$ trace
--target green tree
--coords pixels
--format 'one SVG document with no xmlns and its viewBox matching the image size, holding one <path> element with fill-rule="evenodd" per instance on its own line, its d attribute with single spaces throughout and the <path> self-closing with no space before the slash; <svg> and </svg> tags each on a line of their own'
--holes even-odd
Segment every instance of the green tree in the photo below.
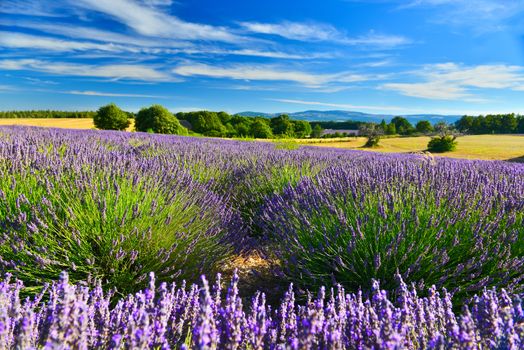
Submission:
<svg viewBox="0 0 524 350">
<path fill-rule="evenodd" d="M 191 119 L 191 123 L 192 127 L 195 132 L 200 133 L 207 136 L 225 136 L 228 130 L 225 128 L 216 112 L 200 111 L 195 114 Z"/>
<path fill-rule="evenodd" d="M 281 136 L 293 137 L 294 135 L 294 126 L 288 115 L 284 114 L 283 115 L 270 119 L 270 125 L 273 132 L 273 134 Z"/>
<path fill-rule="evenodd" d="M 365 123 L 367 124 L 362 124 L 359 129 L 359 134 L 367 137 L 367 139 L 366 144 L 362 147 L 369 148 L 378 146 L 380 139 L 384 133 L 383 129 L 381 128 L 379 124 L 373 123 Z"/>
<path fill-rule="evenodd" d="M 462 118 L 455 122 L 455 125 L 458 130 L 462 132 L 473 132 L 474 119 L 476 119 L 474 117 L 465 115 L 466 116 L 460 117 Z"/>
<path fill-rule="evenodd" d="M 383 118 L 381 122 L 379 125 L 379 126 L 386 135 L 387 133 L 387 125 L 385 120 Z"/>
<path fill-rule="evenodd" d="M 231 115 L 223 111 L 221 111 L 217 113 L 217 114 L 221 122 L 225 125 L 231 121 L 232 117 Z"/>
<path fill-rule="evenodd" d="M 179 120 L 163 106 L 159 105 L 153 105 L 150 107 L 141 109 L 138 113 L 135 120 L 135 126 L 136 130 L 145 132 L 152 131 L 156 133 L 169 134 L 186 135 L 188 134 L 188 130 L 180 124 Z"/>
<path fill-rule="evenodd" d="M 322 136 L 323 128 L 319 125 L 321 124 L 315 124 L 315 125 L 312 130 L 311 136 L 314 138 L 320 138 Z"/>
<path fill-rule="evenodd" d="M 251 131 L 250 124 L 246 122 L 242 122 L 244 123 L 239 123 L 235 125 L 236 132 L 237 136 L 248 137 L 246 136 L 251 136 L 250 131 Z"/>
<path fill-rule="evenodd" d="M 386 134 L 389 135 L 393 135 L 397 134 L 396 125 L 393 123 L 389 123 L 387 127 Z"/>
<path fill-rule="evenodd" d="M 311 124 L 307 121 L 301 120 L 294 120 L 293 122 L 292 120 L 294 132 L 294 136 L 298 138 L 305 138 L 310 136 L 312 132 Z"/>
<path fill-rule="evenodd" d="M 115 105 L 117 104 L 111 103 L 110 104 L 100 107 L 97 112 L 93 117 L 93 121 L 96 128 L 104 130 L 124 130 L 130 125 L 130 121 L 128 118 L 128 114 Z"/>
<path fill-rule="evenodd" d="M 402 135 L 408 135 L 414 132 L 415 130 L 411 123 L 405 118 L 404 117 L 396 116 L 398 117 L 394 117 L 391 121 L 395 126 L 396 130 L 396 132 Z"/>
<path fill-rule="evenodd" d="M 524 116 L 519 116 L 518 119 L 517 133 L 523 133 L 524 135 Z"/>
<path fill-rule="evenodd" d="M 433 131 L 433 127 L 429 121 L 423 120 L 421 121 L 419 121 L 416 125 L 416 131 L 420 133 L 425 134 L 429 133 Z"/>
<path fill-rule="evenodd" d="M 265 120 L 258 118 L 251 124 L 250 129 L 250 133 L 253 137 L 258 138 L 265 139 L 272 138 L 273 134 L 271 128 L 268 123 Z"/>
<path fill-rule="evenodd" d="M 514 133 L 517 131 L 518 125 L 518 121 L 515 115 L 516 114 L 507 114 L 501 116 L 501 122 L 502 130 L 499 130 L 503 133 Z"/>
</svg>

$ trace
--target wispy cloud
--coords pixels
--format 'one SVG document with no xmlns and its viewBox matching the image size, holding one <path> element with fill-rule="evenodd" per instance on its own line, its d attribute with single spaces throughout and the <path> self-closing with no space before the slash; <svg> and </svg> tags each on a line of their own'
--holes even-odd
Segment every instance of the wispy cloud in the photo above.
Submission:
<svg viewBox="0 0 524 350">
<path fill-rule="evenodd" d="M 14 0 L 2 0 L 0 3 L 0 13 L 14 14 L 19 15 L 27 15 L 45 17 L 57 17 L 61 15 L 58 12 L 61 6 L 58 2 L 47 2 L 31 0 L 24 1 Z"/>
<path fill-rule="evenodd" d="M 277 67 L 269 65 L 246 65 L 214 66 L 206 64 L 196 63 L 191 63 L 187 64 L 182 64 L 173 69 L 173 73 L 183 77 L 194 76 L 199 76 L 215 78 L 223 78 L 237 80 L 272 81 L 289 81 L 312 87 L 318 87 L 327 84 L 336 82 L 341 83 L 351 83 L 369 80 L 371 77 L 350 72 L 342 72 L 331 74 L 318 74 L 293 70 L 287 70 Z"/>
<path fill-rule="evenodd" d="M 115 79 L 124 79 L 148 81 L 174 81 L 175 79 L 168 74 L 146 65 L 133 64 L 95 65 L 79 64 L 63 62 L 55 62 L 31 59 L 6 59 L 0 61 L 0 69 L 7 70 L 14 70 L 43 72 L 55 75 L 70 76 L 97 77 Z"/>
<path fill-rule="evenodd" d="M 508 25 L 507 21 L 520 15 L 524 10 L 524 2 L 521 0 L 422 0 L 414 0 L 410 2 L 402 2 L 401 8 L 429 7 L 438 8 L 440 11 L 436 13 L 434 19 L 438 22 L 460 26 L 464 26 L 472 28 L 476 32 L 487 32 L 495 30 L 500 30 Z"/>
<path fill-rule="evenodd" d="M 73 0 L 72 4 L 92 11 L 96 11 L 107 15 L 131 28 L 138 33 L 143 35 L 157 37 L 166 37 L 174 39 L 219 41 L 226 42 L 238 42 L 246 39 L 235 34 L 228 28 L 188 22 L 182 20 L 150 6 L 146 6 L 133 0 Z"/>
<path fill-rule="evenodd" d="M 144 37 L 140 35 L 132 34 L 124 34 L 113 31 L 79 25 L 81 24 L 72 25 L 61 23 L 56 21 L 51 23 L 31 20 L 22 20 L 20 19 L 14 20 L 7 18 L 0 18 L 0 25 L 11 27 L 27 28 L 40 31 L 46 33 L 76 39 L 88 40 L 94 42 L 101 42 L 113 44 L 120 44 L 146 48 L 162 47 L 181 48 L 193 47 L 192 43 L 186 41 L 163 38 L 158 38 Z"/>
<path fill-rule="evenodd" d="M 405 76 L 412 76 L 422 78 L 423 82 L 395 83 L 382 84 L 381 88 L 396 91 L 404 95 L 409 96 L 430 99 L 453 100 L 464 99 L 471 102 L 477 102 L 482 99 L 474 96 L 472 89 L 499 89 L 520 90 L 524 85 L 524 67 L 508 65 L 488 65 L 466 66 L 459 65 L 455 63 L 443 63 L 445 64 L 426 65 L 422 70 L 414 72 L 408 72 Z"/>
<path fill-rule="evenodd" d="M 158 95 L 139 94 L 127 93 L 113 93 L 109 92 L 91 91 L 82 91 L 73 90 L 69 91 L 63 91 L 59 93 L 62 93 L 76 95 L 95 96 L 118 97 L 125 97 L 148 98 L 156 98 L 165 99 L 169 98 L 168 96 Z"/>
<path fill-rule="evenodd" d="M 374 106 L 364 105 L 344 104 L 334 103 L 315 101 L 299 100 L 293 99 L 269 99 L 269 100 L 278 102 L 294 104 L 318 106 L 329 107 L 343 109 L 354 109 L 380 111 L 389 110 L 393 110 L 397 111 L 402 110 L 407 110 L 401 107 L 395 106 Z"/>
<path fill-rule="evenodd" d="M 350 37 L 328 24 L 291 22 L 271 23 L 247 22 L 241 22 L 240 25 L 245 29 L 254 33 L 278 36 L 293 40 L 313 42 L 318 41 L 322 41 L 335 42 L 348 45 L 379 46 L 380 47 L 394 47 L 411 43 L 411 40 L 403 36 L 379 34 L 372 32 L 362 36 L 354 37 Z"/>
<path fill-rule="evenodd" d="M 294 60 L 303 59 L 332 58 L 330 53 L 291 53 L 274 49 L 270 50 L 256 47 L 246 48 L 222 48 L 216 45 L 195 43 L 179 40 L 174 40 L 166 38 L 150 38 L 134 35 L 127 35 L 89 27 L 73 26 L 57 23 L 43 23 L 31 21 L 14 21 L 6 19 L 0 19 L 0 25 L 14 26 L 39 30 L 49 34 L 65 36 L 76 40 L 70 40 L 40 35 L 32 35 L 14 32 L 0 32 L 0 46 L 15 48 L 23 48 L 45 50 L 52 52 L 83 51 L 90 51 L 97 50 L 109 56 L 119 52 L 129 52 L 137 54 L 156 55 L 168 54 L 173 55 L 179 54 L 190 55 L 223 55 L 274 58 L 279 59 L 290 59 Z M 96 57 L 104 57 L 100 52 Z"/>
<path fill-rule="evenodd" d="M 89 42 L 84 42 L 65 40 L 55 38 L 32 35 L 10 32 L 0 31 L 0 46 L 12 48 L 28 48 L 42 50 L 59 52 L 74 51 L 86 51 L 97 50 L 114 52 L 117 51 L 126 51 L 125 46 L 117 46 L 110 44 L 101 44 Z"/>
<path fill-rule="evenodd" d="M 18 91 L 19 89 L 17 87 L 9 85 L 0 85 L 0 91 Z"/>
<path fill-rule="evenodd" d="M 471 95 L 467 93 L 464 87 L 453 85 L 444 82 L 440 82 L 415 83 L 391 83 L 383 84 L 382 88 L 396 91 L 406 96 L 429 99 L 446 100 L 456 100 L 471 97 Z"/>
<path fill-rule="evenodd" d="M 30 84 L 39 85 L 57 85 L 58 83 L 54 81 L 48 80 L 44 80 L 36 78 L 30 77 L 24 77 L 23 79 L 27 80 Z"/>
</svg>

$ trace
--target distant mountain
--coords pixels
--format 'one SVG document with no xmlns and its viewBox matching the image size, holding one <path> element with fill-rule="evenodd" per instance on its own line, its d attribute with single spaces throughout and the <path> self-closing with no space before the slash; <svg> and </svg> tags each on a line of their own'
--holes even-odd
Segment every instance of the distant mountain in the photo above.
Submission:
<svg viewBox="0 0 524 350">
<path fill-rule="evenodd" d="M 448 123 L 452 123 L 461 118 L 461 115 L 449 115 L 427 114 L 415 114 L 411 115 L 393 114 L 371 114 L 353 111 L 335 110 L 324 111 L 310 110 L 301 112 L 285 113 L 268 113 L 248 111 L 239 113 L 237 115 L 252 117 L 260 116 L 270 118 L 283 114 L 288 114 L 293 119 L 312 121 L 346 121 L 350 120 L 354 121 L 373 122 L 379 122 L 383 119 L 388 122 L 395 116 L 399 115 L 404 117 L 414 124 L 421 120 L 427 120 L 434 124 L 440 121 L 444 121 Z"/>
</svg>

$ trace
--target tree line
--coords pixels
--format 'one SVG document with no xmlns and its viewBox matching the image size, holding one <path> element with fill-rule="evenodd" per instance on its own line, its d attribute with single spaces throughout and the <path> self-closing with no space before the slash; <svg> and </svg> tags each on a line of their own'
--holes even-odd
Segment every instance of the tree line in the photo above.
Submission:
<svg viewBox="0 0 524 350">
<path fill-rule="evenodd" d="M 269 119 L 261 117 L 247 117 L 229 114 L 224 112 L 201 111 L 172 113 L 162 106 L 154 105 L 150 107 L 143 108 L 134 116 L 135 122 L 135 127 L 137 131 L 184 135 L 195 134 L 213 137 L 249 137 L 265 139 L 270 138 L 307 138 L 314 132 L 309 122 L 300 120 L 292 120 L 285 114 Z M 126 130 L 130 124 L 129 115 L 114 104 L 109 104 L 100 108 L 94 115 L 94 123 L 97 128 L 108 130 Z M 319 132 L 318 127 L 315 132 Z"/>
<path fill-rule="evenodd" d="M 191 126 L 191 130 L 196 133 L 206 136 L 219 137 L 250 137 L 266 139 L 275 137 L 290 138 L 302 138 L 309 137 L 313 131 L 311 125 L 308 121 L 298 120 L 292 120 L 288 115 L 284 114 L 270 119 L 262 117 L 249 117 L 229 114 L 225 112 L 199 111 L 193 112 L 180 112 L 175 115 L 180 121 L 187 121 Z"/>
<path fill-rule="evenodd" d="M 458 130 L 465 133 L 472 134 L 505 134 L 524 133 L 524 116 L 512 113 L 510 114 L 492 114 L 476 116 L 464 116 L 454 124 Z"/>
<path fill-rule="evenodd" d="M 173 117 L 177 119 L 190 128 L 190 132 L 207 136 L 219 137 L 290 138 L 321 137 L 323 129 L 346 130 L 368 129 L 373 123 L 352 120 L 340 122 L 331 121 L 313 122 L 298 120 L 292 120 L 286 113 L 270 119 L 263 117 L 249 117 L 229 114 L 225 112 L 201 111 L 176 113 Z M 452 125 L 463 134 L 505 134 L 524 133 L 524 115 L 511 114 L 492 114 L 476 116 L 465 115 Z M 384 119 L 376 126 L 386 135 L 406 135 L 429 134 L 433 133 L 438 123 L 433 126 L 428 120 L 422 120 L 413 125 L 405 118 L 401 116 L 395 116 L 388 124 Z M 25 111 L 0 111 L 0 118 L 95 118 L 101 111 L 68 111 L 46 110 L 27 110 Z M 129 112 L 119 109 L 120 116 L 125 115 L 126 119 L 136 118 L 138 113 Z M 106 127 L 119 129 L 108 123 Z M 119 127 L 126 122 L 116 122 Z M 333 135 L 325 135 L 325 137 L 333 137 Z"/>
<path fill-rule="evenodd" d="M 31 118 L 89 118 L 93 118 L 97 112 L 93 111 L 67 111 L 45 110 L 27 110 L 25 111 L 0 111 L 0 118 L 3 119 Z"/>
</svg>

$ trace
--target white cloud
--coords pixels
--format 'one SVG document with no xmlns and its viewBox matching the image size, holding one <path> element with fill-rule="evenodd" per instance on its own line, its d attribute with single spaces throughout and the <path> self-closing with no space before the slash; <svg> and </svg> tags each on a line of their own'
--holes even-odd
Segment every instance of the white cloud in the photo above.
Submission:
<svg viewBox="0 0 524 350">
<path fill-rule="evenodd" d="M 287 22 L 276 24 L 253 22 L 241 22 L 240 25 L 245 29 L 251 32 L 262 34 L 276 35 L 293 40 L 308 41 L 333 41 L 342 39 L 343 35 L 335 28 L 329 25 L 322 24 Z"/>
<path fill-rule="evenodd" d="M 111 31 L 77 25 L 69 25 L 57 22 L 49 23 L 21 20 L 12 20 L 5 18 L 0 19 L 0 25 L 14 27 L 35 29 L 47 33 L 71 38 L 88 40 L 94 42 L 103 42 L 113 44 L 120 44 L 146 48 L 162 47 L 179 48 L 193 47 L 193 44 L 186 41 L 165 39 L 166 38 L 156 38 L 144 37 L 135 34 L 131 35 L 123 34 Z"/>
<path fill-rule="evenodd" d="M 0 69 L 9 70 L 25 70 L 42 72 L 56 75 L 71 76 L 98 77 L 114 79 L 123 79 L 149 81 L 173 81 L 174 79 L 166 73 L 159 71 L 149 66 L 144 65 L 120 64 L 94 66 L 96 65 L 77 64 L 73 63 L 45 61 L 32 59 L 6 59 L 0 61 Z"/>
<path fill-rule="evenodd" d="M 273 23 L 245 22 L 241 22 L 240 25 L 245 29 L 254 33 L 280 36 L 292 40 L 316 42 L 314 41 L 329 41 L 349 45 L 377 46 L 385 48 L 408 44 L 411 42 L 409 39 L 399 36 L 379 34 L 371 32 L 366 35 L 352 38 L 347 36 L 332 26 L 327 24 L 289 22 Z"/>
<path fill-rule="evenodd" d="M 229 42 L 237 42 L 245 40 L 226 28 L 209 25 L 186 22 L 174 16 L 169 15 L 152 7 L 143 5 L 132 0 L 74 0 L 73 5 L 80 6 L 87 9 L 103 13 L 115 19 L 143 35 L 155 37 L 166 37 L 174 39 L 193 40 L 203 40 Z"/>
<path fill-rule="evenodd" d="M 241 64 L 228 66 L 215 66 L 197 63 L 190 63 L 188 64 L 182 64 L 173 69 L 173 73 L 183 77 L 194 76 L 201 76 L 215 78 L 223 78 L 237 80 L 276 81 L 289 81 L 297 83 L 313 88 L 317 88 L 332 83 L 349 83 L 365 81 L 373 78 L 371 77 L 349 72 L 343 72 L 332 74 L 319 74 L 290 70 L 286 70 L 270 65 L 260 65 L 254 66 Z"/>
<path fill-rule="evenodd" d="M 430 99 L 436 99 L 449 100 L 465 98 L 470 96 L 463 87 L 450 85 L 450 84 L 442 82 L 429 82 L 427 83 L 391 83 L 383 84 L 382 88 L 396 91 L 406 96 Z"/>
<path fill-rule="evenodd" d="M 2 0 L 0 3 L 0 13 L 14 14 L 19 15 L 28 15 L 46 17 L 56 17 L 60 15 L 56 12 L 60 9 L 60 4 L 57 2 L 43 2 L 35 0 L 28 0 L 24 1 L 16 0 Z"/>
<path fill-rule="evenodd" d="M 114 52 L 117 51 L 125 51 L 125 47 L 120 47 L 110 44 L 101 44 L 88 42 L 84 42 L 65 40 L 55 38 L 31 35 L 19 33 L 7 32 L 0 31 L 0 46 L 12 48 L 28 48 L 42 50 L 62 52 L 69 51 L 84 51 L 97 50 Z"/>
<path fill-rule="evenodd" d="M 149 54 L 155 55 L 162 54 L 213 55 L 229 55 L 259 57 L 283 59 L 303 59 L 332 58 L 330 54 L 326 53 L 312 54 L 291 53 L 274 50 L 270 50 L 251 48 L 228 49 L 206 44 L 195 44 L 187 41 L 173 40 L 165 38 L 148 38 L 135 35 L 133 36 L 93 28 L 78 26 L 73 26 L 55 23 L 51 24 L 29 21 L 15 21 L 0 19 L 0 25 L 13 26 L 35 29 L 48 33 L 78 39 L 86 39 L 90 41 L 73 41 L 38 35 L 33 35 L 11 32 L 0 32 L 0 46 L 16 48 L 41 49 L 52 51 L 86 51 L 97 50 L 106 52 L 108 58 L 110 53 L 127 52 Z M 97 57 L 105 57 L 98 52 Z M 92 41 L 105 43 L 96 43 Z"/>
<path fill-rule="evenodd" d="M 127 97 L 148 98 L 168 98 L 167 96 L 155 95 L 140 94 L 122 93 L 98 92 L 100 91 L 82 91 L 72 90 L 70 91 L 60 92 L 63 93 L 75 95 L 98 96 L 117 97 Z"/>
<path fill-rule="evenodd" d="M 401 8 L 410 8 L 423 6 L 428 7 L 440 8 L 442 10 L 434 15 L 437 22 L 459 26 L 471 27 L 474 31 L 479 33 L 500 30 L 508 25 L 508 20 L 516 17 L 524 11 L 524 2 L 520 0 L 418 0 L 413 1 L 401 4 Z"/>
<path fill-rule="evenodd" d="M 453 63 L 444 63 L 424 66 L 421 71 L 409 72 L 405 75 L 411 75 L 416 77 L 423 78 L 423 82 L 403 83 L 391 83 L 383 84 L 380 88 L 397 91 L 403 95 L 429 99 L 454 100 L 462 99 L 472 102 L 482 100 L 474 96 L 472 89 L 499 89 L 520 90 L 524 84 L 524 67 L 507 65 L 490 65 L 464 66 Z"/>
</svg>

